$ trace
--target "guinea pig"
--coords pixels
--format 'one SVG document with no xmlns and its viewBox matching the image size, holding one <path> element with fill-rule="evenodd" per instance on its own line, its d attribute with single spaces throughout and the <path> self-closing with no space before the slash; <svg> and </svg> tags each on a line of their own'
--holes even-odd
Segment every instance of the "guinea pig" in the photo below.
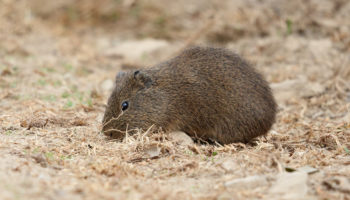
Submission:
<svg viewBox="0 0 350 200">
<path fill-rule="evenodd" d="M 130 131 L 138 129 L 146 130 L 152 126 L 160 127 L 167 132 L 176 131 L 182 131 L 193 137 L 198 137 L 204 140 L 212 140 L 224 144 L 239 142 L 245 143 L 256 137 L 267 133 L 275 121 L 276 109 L 276 104 L 269 85 L 260 74 L 243 59 L 236 54 L 226 49 L 207 47 L 192 47 L 185 50 L 176 57 L 150 68 L 118 73 L 113 91 L 109 98 L 103 120 L 103 126 L 102 130 L 104 134 L 113 138 L 124 138 L 126 130 Z"/>
</svg>

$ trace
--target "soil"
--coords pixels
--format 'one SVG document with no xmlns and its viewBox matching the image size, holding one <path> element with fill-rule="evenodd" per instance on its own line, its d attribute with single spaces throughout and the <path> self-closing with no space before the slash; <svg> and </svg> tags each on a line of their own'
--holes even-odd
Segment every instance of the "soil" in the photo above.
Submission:
<svg viewBox="0 0 350 200">
<path fill-rule="evenodd" d="M 350 199 L 350 2 L 346 0 L 328 0 L 290 1 L 270 0 L 200 1 L 191 0 L 169 1 L 154 0 L 52 1 L 0 0 L 0 199 Z M 277 121 L 267 136 L 259 138 L 248 144 L 233 144 L 227 145 L 195 143 L 183 134 L 180 140 L 158 130 L 146 130 L 121 141 L 110 140 L 101 134 L 101 122 L 108 96 L 112 88 L 115 75 L 120 71 L 153 65 L 178 53 L 183 48 L 192 44 L 224 47 L 232 50 L 243 56 L 264 75 L 271 85 L 279 105 Z"/>
</svg>

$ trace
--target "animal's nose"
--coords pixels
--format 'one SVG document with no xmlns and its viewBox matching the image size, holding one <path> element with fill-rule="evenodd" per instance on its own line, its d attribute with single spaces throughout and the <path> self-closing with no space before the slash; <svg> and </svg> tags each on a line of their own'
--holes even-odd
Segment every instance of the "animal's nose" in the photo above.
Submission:
<svg viewBox="0 0 350 200">
<path fill-rule="evenodd" d="M 117 130 L 113 129 L 113 127 L 104 126 L 102 129 L 103 134 L 106 136 L 110 137 L 114 139 L 119 139 L 124 137 L 125 135 L 126 134 L 122 132 Z"/>
<path fill-rule="evenodd" d="M 102 126 L 102 131 L 106 136 L 106 131 L 111 128 L 104 124 Z"/>
</svg>

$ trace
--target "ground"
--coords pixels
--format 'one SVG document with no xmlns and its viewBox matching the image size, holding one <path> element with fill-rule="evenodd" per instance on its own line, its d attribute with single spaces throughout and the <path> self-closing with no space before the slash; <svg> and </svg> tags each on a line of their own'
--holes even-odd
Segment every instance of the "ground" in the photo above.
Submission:
<svg viewBox="0 0 350 200">
<path fill-rule="evenodd" d="M 0 199 L 350 199 L 350 6 L 350 2 L 345 0 L 277 1 L 240 0 L 230 1 L 165 1 L 155 0 L 93 1 L 87 0 L 78 2 L 65 0 L 48 3 L 42 0 L 0 0 Z M 107 140 L 101 133 L 101 121 L 108 96 L 113 86 L 114 78 L 118 71 L 150 66 L 173 56 L 187 46 L 192 44 L 224 47 L 233 50 L 248 60 L 270 83 L 279 106 L 276 123 L 268 134 L 248 144 L 217 145 L 193 143 L 191 139 L 180 134 L 175 137 L 157 130 L 143 132 L 120 141 Z"/>
</svg>

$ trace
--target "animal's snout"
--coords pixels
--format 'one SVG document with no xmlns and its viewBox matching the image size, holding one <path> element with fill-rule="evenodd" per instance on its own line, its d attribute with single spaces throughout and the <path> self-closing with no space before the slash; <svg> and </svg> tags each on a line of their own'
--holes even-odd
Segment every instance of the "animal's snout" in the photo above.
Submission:
<svg viewBox="0 0 350 200">
<path fill-rule="evenodd" d="M 102 129 L 103 134 L 106 136 L 110 137 L 114 139 L 119 139 L 124 137 L 125 135 L 125 133 L 121 131 L 114 129 L 113 128 L 113 127 L 104 126 Z"/>
</svg>

